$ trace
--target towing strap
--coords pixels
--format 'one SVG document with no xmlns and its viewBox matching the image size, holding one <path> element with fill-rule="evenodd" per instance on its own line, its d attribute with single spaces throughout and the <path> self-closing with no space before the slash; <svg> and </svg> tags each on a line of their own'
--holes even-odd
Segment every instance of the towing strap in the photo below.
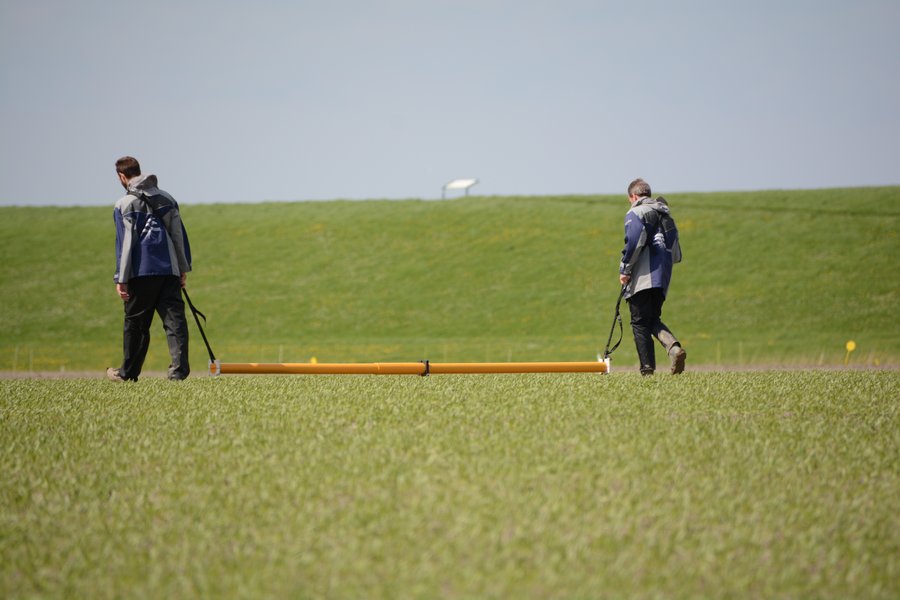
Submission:
<svg viewBox="0 0 900 600">
<path fill-rule="evenodd" d="M 215 362 L 216 359 L 208 341 L 203 328 L 200 322 L 200 317 L 202 317 L 205 324 L 206 320 L 205 315 L 196 308 L 192 302 L 187 292 L 186 288 L 182 288 L 183 293 L 189 307 L 195 319 L 198 328 L 208 351 L 209 357 L 211 362 Z"/>
<path fill-rule="evenodd" d="M 618 298 L 615 308 L 615 313 L 609 336 L 604 353 L 603 359 L 608 359 L 611 354 L 618 348 L 623 339 L 624 331 L 620 311 L 621 303 L 627 286 L 623 285 Z M 618 340 L 612 348 L 610 348 L 615 328 L 617 322 L 620 330 L 620 336 Z"/>
</svg>

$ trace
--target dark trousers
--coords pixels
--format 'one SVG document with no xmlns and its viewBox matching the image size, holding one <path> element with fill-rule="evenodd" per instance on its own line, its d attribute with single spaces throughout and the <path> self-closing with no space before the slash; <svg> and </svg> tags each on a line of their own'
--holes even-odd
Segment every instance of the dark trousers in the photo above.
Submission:
<svg viewBox="0 0 900 600">
<path fill-rule="evenodd" d="M 653 373 L 656 367 L 655 352 L 652 338 L 656 337 L 668 352 L 678 341 L 672 333 L 661 320 L 661 315 L 664 298 L 661 288 L 652 288 L 638 292 L 628 299 L 631 315 L 631 323 L 638 356 L 642 373 Z"/>
<path fill-rule="evenodd" d="M 149 276 L 136 278 L 128 281 L 129 298 L 124 304 L 124 357 L 120 373 L 124 379 L 137 380 L 145 360 L 150 340 L 150 328 L 155 312 L 159 314 L 166 334 L 171 361 L 168 371 L 168 378 L 172 380 L 186 379 L 190 371 L 188 356 L 188 331 L 184 303 L 182 299 L 180 279 L 175 276 Z"/>
</svg>

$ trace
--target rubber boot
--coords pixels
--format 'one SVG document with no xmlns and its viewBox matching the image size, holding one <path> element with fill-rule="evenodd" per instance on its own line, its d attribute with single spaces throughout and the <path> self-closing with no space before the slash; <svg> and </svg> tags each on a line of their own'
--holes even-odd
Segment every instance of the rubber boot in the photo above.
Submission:
<svg viewBox="0 0 900 600">
<path fill-rule="evenodd" d="M 655 351 L 652 338 L 649 331 L 646 327 L 632 324 L 636 348 L 640 364 L 640 371 L 643 376 L 652 375 L 655 371 L 656 364 L 655 357 Z"/>
<path fill-rule="evenodd" d="M 671 375 L 678 375 L 684 371 L 686 358 L 686 351 L 682 348 L 680 344 L 677 343 L 670 348 L 668 353 L 671 365 Z"/>
</svg>

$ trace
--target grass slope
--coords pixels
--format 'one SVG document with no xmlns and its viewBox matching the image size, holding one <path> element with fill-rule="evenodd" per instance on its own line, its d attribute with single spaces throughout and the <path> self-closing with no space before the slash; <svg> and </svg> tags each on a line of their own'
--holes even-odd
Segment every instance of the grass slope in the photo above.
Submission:
<svg viewBox="0 0 900 600">
<path fill-rule="evenodd" d="M 696 373 L 645 380 L 634 374 L 419 377 L 342 377 L 196 378 L 177 385 L 152 379 L 124 386 L 97 380 L 0 380 L 0 597 L 313 597 L 432 598 L 437 597 L 896 598 L 900 593 L 898 515 L 900 511 L 900 420 L 898 371 L 820 372 Z"/>
<path fill-rule="evenodd" d="M 620 197 L 468 198 L 444 202 L 392 201 L 193 206 L 184 198 L 183 214 L 194 245 L 195 270 L 188 284 L 195 302 L 210 317 L 208 332 L 219 357 L 226 361 L 303 361 L 452 360 L 584 360 L 593 358 L 606 342 L 618 288 L 617 270 L 626 200 Z M 670 195 L 682 234 L 685 262 L 678 266 L 663 317 L 688 347 L 690 364 L 841 364 L 847 339 L 858 342 L 853 364 L 898 364 L 900 344 L 894 311 L 900 300 L 899 187 L 886 188 Z M 110 285 L 114 259 L 111 208 L 5 208 L 0 213 L 0 370 L 97 369 L 120 361 L 121 307 Z M 160 371 L 168 363 L 161 328 L 157 323 L 147 367 Z M 618 365 L 634 365 L 634 349 L 626 330 L 626 339 L 615 357 Z M 195 330 L 193 368 L 203 370 L 206 356 Z"/>
</svg>

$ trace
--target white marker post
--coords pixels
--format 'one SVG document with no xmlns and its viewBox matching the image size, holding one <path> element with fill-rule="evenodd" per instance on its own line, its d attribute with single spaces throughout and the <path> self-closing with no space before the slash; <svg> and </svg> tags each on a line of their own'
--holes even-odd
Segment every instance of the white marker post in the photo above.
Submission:
<svg viewBox="0 0 900 600">
<path fill-rule="evenodd" d="M 446 192 L 449 190 L 464 190 L 467 197 L 470 188 L 478 183 L 477 179 L 469 178 L 471 179 L 455 179 L 446 184 L 442 188 L 442 199 L 446 199 Z"/>
</svg>

